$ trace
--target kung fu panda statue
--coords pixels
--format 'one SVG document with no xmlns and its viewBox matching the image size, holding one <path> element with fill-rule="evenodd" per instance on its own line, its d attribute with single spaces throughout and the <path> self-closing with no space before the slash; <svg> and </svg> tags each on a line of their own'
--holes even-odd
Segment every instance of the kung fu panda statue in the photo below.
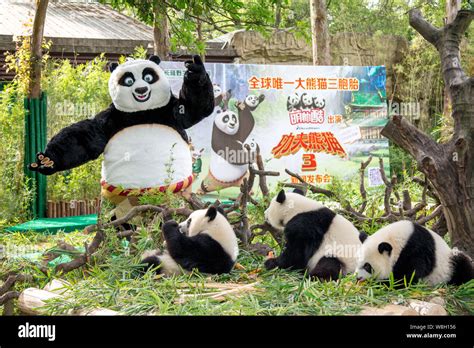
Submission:
<svg viewBox="0 0 474 348">
<path fill-rule="evenodd" d="M 186 71 L 178 99 L 172 94 L 169 81 L 160 66 L 160 58 L 154 55 L 148 60 L 130 60 L 120 65 L 113 63 L 110 67 L 111 75 L 108 83 L 112 104 L 93 118 L 80 121 L 63 129 L 49 141 L 44 152 L 37 153 L 37 161 L 29 165 L 30 169 L 47 175 L 77 167 L 104 154 L 101 183 L 103 196 L 115 203 L 119 204 L 128 198 L 137 197 L 147 192 L 154 193 L 170 190 L 176 193 L 189 188 L 193 180 L 192 169 L 192 157 L 185 129 L 193 126 L 212 113 L 214 108 L 214 99 L 213 86 L 200 57 L 196 55 L 193 60 L 185 62 Z"/>
</svg>

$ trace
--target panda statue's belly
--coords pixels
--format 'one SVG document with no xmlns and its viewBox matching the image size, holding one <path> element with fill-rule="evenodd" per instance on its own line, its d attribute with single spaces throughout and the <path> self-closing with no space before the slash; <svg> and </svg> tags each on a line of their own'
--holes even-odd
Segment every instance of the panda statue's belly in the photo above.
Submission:
<svg viewBox="0 0 474 348">
<path fill-rule="evenodd" d="M 217 154 L 213 149 L 211 152 L 210 167 L 210 171 L 213 177 L 218 180 L 222 182 L 232 182 L 237 180 L 241 178 L 246 174 L 248 167 L 246 164 L 242 165 L 235 165 L 228 162 L 223 158 Z"/>
<path fill-rule="evenodd" d="M 170 127 L 156 124 L 142 124 L 123 129 L 110 139 L 104 151 L 104 160 L 102 164 L 102 179 L 109 184 L 129 189 L 134 188 L 154 188 L 182 181 L 192 175 L 192 160 L 190 148 L 177 131 Z"/>
</svg>

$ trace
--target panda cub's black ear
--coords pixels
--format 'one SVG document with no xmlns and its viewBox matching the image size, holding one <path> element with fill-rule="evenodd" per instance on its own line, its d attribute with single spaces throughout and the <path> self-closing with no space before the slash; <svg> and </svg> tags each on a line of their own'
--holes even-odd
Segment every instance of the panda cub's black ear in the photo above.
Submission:
<svg viewBox="0 0 474 348">
<path fill-rule="evenodd" d="M 278 194 L 276 200 L 277 202 L 281 204 L 282 203 L 285 201 L 286 197 L 285 191 L 282 189 Z"/>
<path fill-rule="evenodd" d="M 382 254 L 386 251 L 387 251 L 389 257 L 391 255 L 392 247 L 389 243 L 385 242 L 383 242 L 379 244 L 378 249 L 379 253 Z"/>
<path fill-rule="evenodd" d="M 368 235 L 364 232 L 359 232 L 359 239 L 361 243 L 364 243 L 365 241 L 368 237 Z"/>
<path fill-rule="evenodd" d="M 156 55 L 153 55 L 149 57 L 149 60 L 157 64 L 158 65 L 159 65 L 161 61 L 160 57 Z"/>
<path fill-rule="evenodd" d="M 212 206 L 210 206 L 207 211 L 205 216 L 209 218 L 209 221 L 213 221 L 216 217 L 217 215 L 217 211 L 216 207 Z"/>
<path fill-rule="evenodd" d="M 117 62 L 113 62 L 109 64 L 108 69 L 109 67 L 109 72 L 113 72 L 118 66 L 119 64 Z"/>
<path fill-rule="evenodd" d="M 305 194 L 303 190 L 296 188 L 293 190 L 293 193 L 295 193 L 299 194 L 303 196 L 305 196 Z"/>
</svg>

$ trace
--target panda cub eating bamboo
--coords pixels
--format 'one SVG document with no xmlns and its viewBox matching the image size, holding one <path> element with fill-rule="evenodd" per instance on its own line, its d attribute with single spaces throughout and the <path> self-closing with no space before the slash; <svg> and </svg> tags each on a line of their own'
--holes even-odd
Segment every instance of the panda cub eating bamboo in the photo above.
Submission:
<svg viewBox="0 0 474 348">
<path fill-rule="evenodd" d="M 238 254 L 238 248 L 237 239 L 232 227 L 224 215 L 222 210 L 212 206 L 207 209 L 196 210 L 183 222 L 179 224 L 172 220 L 165 223 L 162 228 L 166 246 L 165 251 L 155 250 L 145 252 L 140 263 L 145 265 L 144 270 L 157 267 L 156 271 L 161 274 L 170 275 L 181 274 L 185 271 L 191 271 L 195 269 L 203 273 L 218 274 L 229 273 L 235 264 Z"/>
</svg>

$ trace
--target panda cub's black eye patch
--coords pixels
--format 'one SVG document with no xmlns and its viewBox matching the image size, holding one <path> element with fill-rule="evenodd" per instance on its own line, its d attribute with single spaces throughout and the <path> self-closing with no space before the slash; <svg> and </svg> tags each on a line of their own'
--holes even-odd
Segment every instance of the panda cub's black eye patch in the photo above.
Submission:
<svg viewBox="0 0 474 348">
<path fill-rule="evenodd" d="M 129 87 L 133 85 L 135 81 L 134 75 L 130 72 L 125 72 L 120 78 L 118 82 L 119 85 L 125 86 Z"/>
<path fill-rule="evenodd" d="M 157 81 L 159 78 L 156 72 L 151 68 L 145 68 L 142 73 L 142 79 L 148 83 L 151 84 Z"/>
<path fill-rule="evenodd" d="M 373 270 L 372 266 L 368 263 L 365 263 L 363 267 L 364 270 L 371 274 Z"/>
</svg>

